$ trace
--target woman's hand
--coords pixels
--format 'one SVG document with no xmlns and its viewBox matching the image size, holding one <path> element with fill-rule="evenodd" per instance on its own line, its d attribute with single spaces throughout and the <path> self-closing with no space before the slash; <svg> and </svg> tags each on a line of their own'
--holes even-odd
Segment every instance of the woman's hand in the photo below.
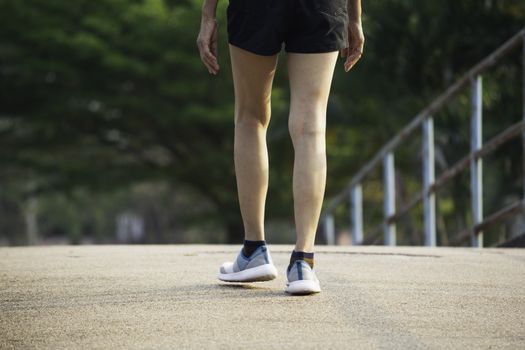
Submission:
<svg viewBox="0 0 525 350">
<path fill-rule="evenodd" d="M 216 75 L 219 70 L 219 66 L 217 58 L 217 22 L 215 18 L 212 18 L 203 16 L 201 21 L 201 25 L 197 40 L 197 45 L 199 49 L 201 59 L 204 64 L 208 70 L 210 74 Z"/>
<path fill-rule="evenodd" d="M 347 57 L 344 66 L 345 72 L 348 72 L 357 62 L 361 57 L 363 53 L 364 41 L 364 36 L 361 21 L 356 22 L 349 22 L 348 27 L 348 37 L 349 47 L 345 48 L 341 50 L 341 57 Z"/>
</svg>

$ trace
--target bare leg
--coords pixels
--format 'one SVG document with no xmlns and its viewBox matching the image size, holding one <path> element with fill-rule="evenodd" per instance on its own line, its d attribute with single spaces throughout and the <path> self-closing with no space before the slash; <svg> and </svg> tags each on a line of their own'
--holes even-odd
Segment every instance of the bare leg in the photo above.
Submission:
<svg viewBox="0 0 525 350">
<path fill-rule="evenodd" d="M 264 240 L 264 221 L 265 203 L 268 186 L 268 154 L 266 142 L 266 133 L 270 118 L 270 101 L 272 84 L 277 62 L 277 55 L 271 56 L 260 56 L 234 46 L 230 45 L 230 49 L 235 95 L 235 127 L 234 156 L 236 176 L 240 208 L 245 230 L 245 240 Z"/>
<path fill-rule="evenodd" d="M 293 180 L 294 210 L 297 238 L 295 251 L 313 252 L 315 236 L 324 195 L 326 179 L 326 160 L 325 141 L 326 115 L 327 103 L 330 90 L 334 67 L 338 56 L 338 52 L 315 54 L 305 54 L 291 53 L 287 55 L 291 94 L 289 129 L 293 144 L 295 153 Z"/>
</svg>

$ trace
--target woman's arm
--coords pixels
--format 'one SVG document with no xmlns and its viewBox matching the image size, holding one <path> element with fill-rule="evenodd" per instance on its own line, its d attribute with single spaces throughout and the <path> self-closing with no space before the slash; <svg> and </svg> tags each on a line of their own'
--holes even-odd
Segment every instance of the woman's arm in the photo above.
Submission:
<svg viewBox="0 0 525 350">
<path fill-rule="evenodd" d="M 202 10 L 201 25 L 197 40 L 197 45 L 199 49 L 201 59 L 208 70 L 210 74 L 218 74 L 219 68 L 217 57 L 217 33 L 216 10 L 218 0 L 204 0 Z"/>
<path fill-rule="evenodd" d="M 347 0 L 347 7 L 348 17 L 350 22 L 359 23 L 361 23 L 361 0 Z"/>
<path fill-rule="evenodd" d="M 362 55 L 364 43 L 364 36 L 362 28 L 361 13 L 361 0 L 347 0 L 348 24 L 348 47 L 342 50 L 341 51 L 341 56 L 346 58 L 344 65 L 345 72 L 347 72 L 355 65 Z"/>
</svg>

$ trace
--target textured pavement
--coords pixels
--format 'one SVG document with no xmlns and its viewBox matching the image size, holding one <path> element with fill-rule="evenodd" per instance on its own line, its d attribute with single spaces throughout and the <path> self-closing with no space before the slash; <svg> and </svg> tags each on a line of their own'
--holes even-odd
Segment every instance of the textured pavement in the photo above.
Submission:
<svg viewBox="0 0 525 350">
<path fill-rule="evenodd" d="M 0 349 L 31 348 L 68 349 L 93 348 L 116 349 L 132 348 L 197 349 L 461 349 L 525 349 L 525 249 L 487 249 L 403 247 L 317 247 L 316 268 L 323 290 L 321 294 L 304 297 L 291 297 L 283 292 L 285 281 L 284 273 L 292 246 L 270 245 L 270 250 L 280 274 L 276 280 L 262 283 L 228 284 L 218 281 L 216 277 L 220 264 L 235 257 L 241 246 L 209 245 L 178 245 L 172 246 L 105 246 L 0 248 Z"/>
</svg>

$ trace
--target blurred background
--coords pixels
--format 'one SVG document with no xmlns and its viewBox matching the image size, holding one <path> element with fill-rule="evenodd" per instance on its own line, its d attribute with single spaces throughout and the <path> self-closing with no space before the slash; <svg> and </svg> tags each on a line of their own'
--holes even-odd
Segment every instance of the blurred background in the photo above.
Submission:
<svg viewBox="0 0 525 350">
<path fill-rule="evenodd" d="M 195 42 L 199 28 L 201 0 L 0 0 L 0 245 L 143 243 L 241 243 L 244 234 L 238 206 L 233 163 L 233 90 L 227 44 L 225 11 L 227 0 L 218 1 L 220 74 L 211 77 L 200 61 Z M 328 163 L 327 200 L 344 188 L 356 171 L 425 106 L 466 71 L 521 29 L 525 23 L 525 2 L 521 0 L 363 0 L 365 48 L 364 57 L 349 74 L 344 74 L 341 58 L 336 69 L 328 111 L 327 133 Z M 270 154 L 270 185 L 266 209 L 267 240 L 274 244 L 294 242 L 293 207 L 291 187 L 293 151 L 287 128 L 289 93 L 285 60 L 281 57 L 272 97 L 272 121 L 267 135 Z M 484 139 L 521 120 L 521 53 L 518 49 L 484 77 Z M 492 212 L 523 194 L 522 142 L 516 138 L 484 160 L 484 203 L 486 212 Z M 467 90 L 436 117 L 436 175 L 468 153 L 470 100 Z M 438 245 L 448 245 L 451 235 L 471 224 L 468 171 L 454 178 L 437 196 Z M 411 149 L 422 140 L 414 136 L 396 152 L 397 202 L 403 202 L 421 188 L 421 155 Z M 365 184 L 365 221 L 371 226 L 382 221 L 381 169 Z M 422 210 L 419 205 L 401 220 L 397 239 L 399 245 L 422 245 Z M 525 219 L 520 217 L 485 232 L 485 245 L 496 243 L 520 232 Z M 350 244 L 349 223 L 338 226 L 338 244 Z M 349 212 L 343 208 L 336 215 L 347 217 Z"/>
</svg>

